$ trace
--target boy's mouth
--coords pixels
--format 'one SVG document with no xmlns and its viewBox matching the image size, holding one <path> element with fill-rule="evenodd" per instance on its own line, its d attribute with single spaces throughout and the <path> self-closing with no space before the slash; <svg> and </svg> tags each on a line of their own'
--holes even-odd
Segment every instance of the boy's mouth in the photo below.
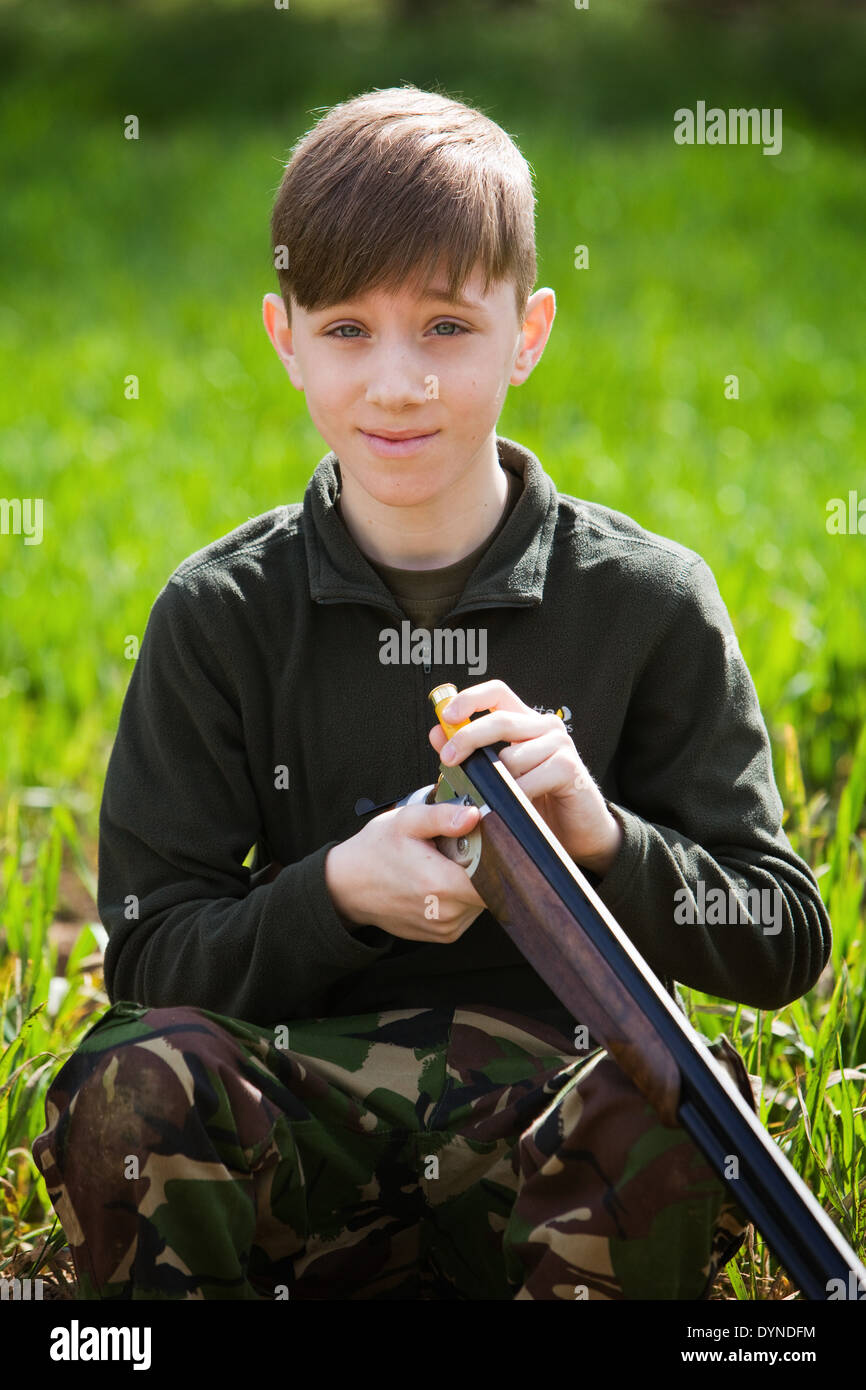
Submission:
<svg viewBox="0 0 866 1390">
<path fill-rule="evenodd" d="M 372 451 L 382 457 L 404 457 L 421 451 L 440 431 L 425 432 L 396 431 L 380 434 L 359 430 L 362 436 Z"/>
</svg>

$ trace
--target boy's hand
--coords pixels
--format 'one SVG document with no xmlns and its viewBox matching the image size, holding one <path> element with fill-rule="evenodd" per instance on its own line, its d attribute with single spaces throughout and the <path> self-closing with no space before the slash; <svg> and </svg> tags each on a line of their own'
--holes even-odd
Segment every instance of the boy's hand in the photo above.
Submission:
<svg viewBox="0 0 866 1390">
<path fill-rule="evenodd" d="M 325 881 L 337 911 L 354 924 L 372 924 L 397 937 L 422 942 L 450 943 L 457 940 L 485 907 L 466 871 L 441 854 L 431 842 L 437 835 L 462 836 L 476 827 L 480 814 L 477 807 L 458 808 L 448 803 L 418 803 L 385 811 L 372 818 L 360 832 L 331 849 L 325 859 Z"/>
<path fill-rule="evenodd" d="M 511 744 L 499 752 L 500 760 L 576 864 L 602 876 L 611 868 L 623 838 L 622 827 L 608 809 L 602 794 L 582 762 L 562 721 L 557 715 L 535 713 L 502 681 L 491 680 L 462 690 L 440 711 L 449 723 L 458 722 L 481 710 L 492 711 L 456 732 L 449 741 L 438 722 L 430 732 L 430 740 L 445 765 L 461 762 L 473 750 L 502 740 Z"/>
</svg>

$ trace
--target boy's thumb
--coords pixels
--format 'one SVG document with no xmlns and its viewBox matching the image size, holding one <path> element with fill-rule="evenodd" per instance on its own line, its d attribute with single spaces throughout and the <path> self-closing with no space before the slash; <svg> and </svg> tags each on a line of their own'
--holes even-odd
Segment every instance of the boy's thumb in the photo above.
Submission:
<svg viewBox="0 0 866 1390">
<path fill-rule="evenodd" d="M 456 835 L 464 832 L 475 825 L 479 808 L 474 806 L 443 804 L 442 808 L 442 819 L 440 833 Z"/>
</svg>

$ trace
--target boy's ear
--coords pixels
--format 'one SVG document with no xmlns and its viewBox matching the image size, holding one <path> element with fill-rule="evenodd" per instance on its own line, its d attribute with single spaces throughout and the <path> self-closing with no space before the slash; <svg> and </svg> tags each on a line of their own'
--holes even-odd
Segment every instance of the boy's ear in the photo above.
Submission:
<svg viewBox="0 0 866 1390">
<path fill-rule="evenodd" d="M 303 390 L 303 383 L 299 364 L 293 350 L 293 334 L 289 324 L 283 299 L 275 293 L 268 293 L 264 296 L 262 308 L 264 326 L 269 338 L 293 385 L 299 390 Z"/>
<path fill-rule="evenodd" d="M 543 288 L 534 292 L 528 300 L 520 342 L 510 378 L 510 384 L 518 385 L 525 381 L 538 361 L 549 338 L 556 310 L 555 297 L 553 289 Z"/>
</svg>

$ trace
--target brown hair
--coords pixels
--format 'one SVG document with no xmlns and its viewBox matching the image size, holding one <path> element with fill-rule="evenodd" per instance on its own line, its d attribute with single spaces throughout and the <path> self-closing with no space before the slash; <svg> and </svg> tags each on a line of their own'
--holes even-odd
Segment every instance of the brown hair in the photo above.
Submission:
<svg viewBox="0 0 866 1390">
<path fill-rule="evenodd" d="M 374 288 L 395 289 L 402 283 L 420 284 L 443 259 L 448 271 L 448 297 L 457 296 L 477 263 L 481 266 L 485 294 L 493 282 L 513 280 L 520 321 L 535 282 L 534 199 L 531 169 L 507 133 L 479 111 L 452 99 L 408 85 L 371 91 L 334 106 L 294 146 L 278 190 L 271 218 L 272 248 L 285 247 L 286 269 L 277 264 L 278 285 L 290 316 L 290 296 L 307 311 L 328 307 Z"/>
</svg>

